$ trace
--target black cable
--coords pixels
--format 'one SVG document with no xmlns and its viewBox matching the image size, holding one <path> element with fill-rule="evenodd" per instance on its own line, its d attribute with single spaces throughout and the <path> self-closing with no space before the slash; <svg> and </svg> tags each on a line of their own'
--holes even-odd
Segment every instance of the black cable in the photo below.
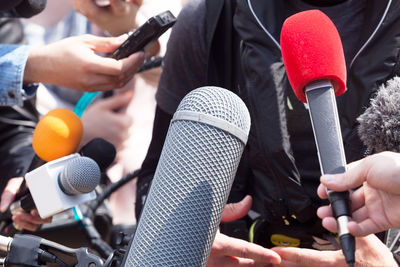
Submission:
<svg viewBox="0 0 400 267">
<path fill-rule="evenodd" d="M 57 256 L 56 260 L 56 264 L 57 262 L 60 266 L 61 265 L 65 267 L 69 267 L 68 264 L 67 264 L 59 258 Z"/>
<path fill-rule="evenodd" d="M 51 263 L 56 263 L 62 266 L 68 267 L 68 265 L 63 261 L 55 255 L 51 253 L 39 248 L 37 252 L 38 252 L 38 259 L 46 263 L 50 262 Z"/>
<path fill-rule="evenodd" d="M 138 73 L 155 68 L 160 67 L 162 67 L 163 63 L 163 57 L 153 57 L 146 61 L 145 61 L 137 72 Z"/>
<path fill-rule="evenodd" d="M 95 203 L 91 205 L 91 208 L 93 212 L 93 214 L 106 198 L 107 198 L 113 193 L 123 186 L 127 183 L 131 181 L 141 174 L 141 169 L 139 169 L 127 174 L 122 178 L 116 182 L 111 184 L 105 188 L 103 192 L 97 197 L 95 202 L 92 203 Z"/>
</svg>

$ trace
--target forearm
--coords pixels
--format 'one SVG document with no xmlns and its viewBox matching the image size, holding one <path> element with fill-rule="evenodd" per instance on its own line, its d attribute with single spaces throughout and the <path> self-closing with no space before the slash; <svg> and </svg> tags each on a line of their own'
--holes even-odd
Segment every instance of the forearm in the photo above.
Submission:
<svg viewBox="0 0 400 267">
<path fill-rule="evenodd" d="M 29 46 L 21 45 L 7 45 L 5 44 L 0 46 L 0 70 L 2 77 L 0 80 L 0 105 L 22 105 L 24 96 L 30 97 L 36 93 L 36 87 L 26 87 L 26 90 L 22 87 L 30 83 L 24 81 L 24 75 L 27 59 L 28 61 L 28 56 L 31 49 Z"/>
</svg>

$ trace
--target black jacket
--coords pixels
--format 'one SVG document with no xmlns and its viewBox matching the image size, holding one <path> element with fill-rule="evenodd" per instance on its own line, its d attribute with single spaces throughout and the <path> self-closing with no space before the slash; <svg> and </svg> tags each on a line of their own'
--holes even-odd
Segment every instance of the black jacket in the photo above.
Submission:
<svg viewBox="0 0 400 267">
<path fill-rule="evenodd" d="M 32 137 L 34 129 L 38 120 L 38 113 L 34 104 L 34 99 L 25 100 L 22 107 L 14 106 L 15 107 L 4 106 L 0 107 L 0 189 L 0 193 L 2 192 L 9 179 L 15 177 L 24 176 L 30 164 L 34 154 L 32 146 Z M 19 19 L 9 18 L 0 18 L 0 39 L 1 43 L 14 44 L 24 43 L 24 38 L 22 25 Z"/>
<path fill-rule="evenodd" d="M 237 201 L 247 194 L 253 195 L 253 209 L 264 217 L 269 224 L 284 227 L 288 225 L 299 226 L 310 235 L 317 235 L 324 232 L 315 214 L 316 208 L 322 204 L 316 194 L 316 189 L 319 183 L 319 166 L 315 144 L 308 112 L 293 94 L 285 72 L 278 43 L 282 24 L 286 18 L 282 11 L 285 7 L 285 1 L 267 0 L 251 0 L 257 17 L 272 37 L 267 36 L 249 9 L 248 1 L 211 0 L 206 2 L 207 8 L 207 41 L 209 47 L 206 85 L 214 85 L 230 89 L 241 97 L 249 108 L 252 120 L 252 125 L 248 143 L 231 192 L 230 201 Z M 365 21 L 357 54 L 351 61 L 348 71 L 348 90 L 337 101 L 347 161 L 349 162 L 362 158 L 365 150 L 357 135 L 357 118 L 369 104 L 369 100 L 381 84 L 399 73 L 400 23 L 400 1 L 382 0 L 378 1 L 368 0 Z M 155 169 L 168 126 L 169 115 L 157 109 L 153 138 L 147 157 L 143 164 L 144 174 L 138 178 L 137 217 L 141 208 L 141 203 Z M 288 109 L 288 98 L 293 106 L 293 110 Z M 298 152 L 307 148 L 307 155 Z"/>
</svg>

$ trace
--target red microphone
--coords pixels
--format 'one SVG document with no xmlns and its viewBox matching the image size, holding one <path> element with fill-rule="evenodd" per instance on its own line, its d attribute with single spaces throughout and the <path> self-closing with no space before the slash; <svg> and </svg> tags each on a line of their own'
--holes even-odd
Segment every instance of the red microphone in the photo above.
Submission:
<svg viewBox="0 0 400 267">
<path fill-rule="evenodd" d="M 283 60 L 290 83 L 298 99 L 303 102 L 308 102 L 310 115 L 322 174 L 335 174 L 345 172 L 346 162 L 335 96 L 345 93 L 346 85 L 346 67 L 343 49 L 340 37 L 336 28 L 333 23 L 325 14 L 318 10 L 310 10 L 293 15 L 284 22 L 281 34 L 281 45 Z M 349 192 L 335 192 L 328 190 L 328 194 L 334 215 L 338 222 L 340 243 L 346 260 L 350 266 L 354 265 L 355 259 L 355 239 L 349 232 L 347 226 L 351 216 L 349 205 Z"/>
</svg>

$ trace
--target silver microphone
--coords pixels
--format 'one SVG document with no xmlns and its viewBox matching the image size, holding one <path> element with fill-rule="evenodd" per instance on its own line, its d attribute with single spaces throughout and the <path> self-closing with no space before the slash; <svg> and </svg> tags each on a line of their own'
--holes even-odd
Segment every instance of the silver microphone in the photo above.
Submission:
<svg viewBox="0 0 400 267">
<path fill-rule="evenodd" d="M 250 128 L 250 115 L 243 101 L 236 95 L 228 90 L 217 87 L 203 87 L 190 92 L 181 102 L 171 122 L 151 187 L 134 237 L 123 262 L 123 266 L 205 266 L 208 259 L 212 244 L 245 146 Z"/>
</svg>

